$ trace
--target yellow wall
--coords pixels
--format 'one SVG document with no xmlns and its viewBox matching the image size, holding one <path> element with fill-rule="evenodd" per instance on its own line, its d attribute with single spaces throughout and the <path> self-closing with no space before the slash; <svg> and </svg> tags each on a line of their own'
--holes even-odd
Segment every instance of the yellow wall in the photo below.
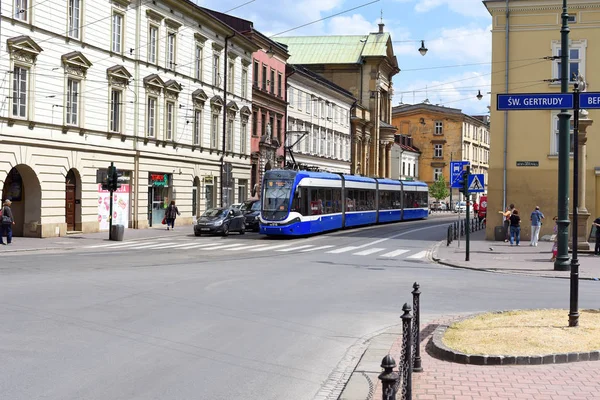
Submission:
<svg viewBox="0 0 600 400">
<path fill-rule="evenodd" d="M 547 218 L 542 228 L 542 235 L 551 233 L 553 225 L 551 218 L 557 213 L 557 178 L 558 157 L 551 152 L 552 118 L 550 111 L 509 111 L 508 116 L 506 158 L 506 204 L 514 203 L 521 212 L 523 220 L 522 238 L 530 239 L 529 215 L 537 204 Z M 552 56 L 552 40 L 560 41 L 560 28 L 561 0 L 539 1 L 533 6 L 526 1 L 510 1 L 508 93 L 560 93 L 560 83 L 542 82 L 553 77 L 553 62 L 542 58 Z M 493 18 L 492 42 L 491 109 L 491 146 L 488 193 L 488 212 L 487 237 L 492 240 L 494 227 L 501 224 L 501 217 L 498 213 L 503 204 L 503 182 L 505 113 L 496 111 L 496 94 L 507 92 L 505 85 L 505 25 L 505 2 L 489 1 L 485 3 Z M 584 61 L 586 81 L 591 83 L 587 90 L 593 92 L 600 91 L 600 72 L 596 67 L 600 62 L 600 2 L 583 1 L 569 7 L 569 15 L 575 15 L 577 22 L 570 24 L 570 41 L 587 40 L 586 56 Z M 586 204 L 594 219 L 598 204 L 594 167 L 600 166 L 600 153 L 594 149 L 600 148 L 600 139 L 596 133 L 599 121 L 588 129 L 587 183 Z M 516 161 L 539 161 L 539 167 L 516 167 Z M 589 118 L 599 120 L 600 112 L 590 109 Z"/>
</svg>

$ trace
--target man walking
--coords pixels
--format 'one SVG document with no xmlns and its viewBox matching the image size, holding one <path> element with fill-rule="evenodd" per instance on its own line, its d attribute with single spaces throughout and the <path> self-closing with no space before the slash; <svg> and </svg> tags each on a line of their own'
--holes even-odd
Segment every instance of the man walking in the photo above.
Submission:
<svg viewBox="0 0 600 400">
<path fill-rule="evenodd" d="M 530 218 L 531 222 L 531 239 L 530 246 L 534 246 L 537 247 L 538 243 L 540 230 L 541 226 L 541 221 L 545 218 L 543 214 L 539 209 L 539 206 L 536 206 L 534 211 L 532 213 Z"/>
<path fill-rule="evenodd" d="M 506 211 L 499 211 L 499 213 L 503 215 L 504 220 L 505 236 L 505 242 L 508 242 L 511 235 L 510 232 L 510 218 L 515 208 L 514 204 L 510 204 L 509 208 L 506 209 Z"/>
<path fill-rule="evenodd" d="M 595 249 L 594 254 L 596 255 L 600 255 L 600 217 L 599 217 L 594 220 L 593 224 L 596 228 L 595 237 Z"/>
</svg>

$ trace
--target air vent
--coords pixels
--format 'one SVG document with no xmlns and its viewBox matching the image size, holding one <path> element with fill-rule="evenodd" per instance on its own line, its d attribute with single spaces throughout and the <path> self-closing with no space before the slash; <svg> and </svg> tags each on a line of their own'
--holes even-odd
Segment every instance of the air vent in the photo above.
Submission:
<svg viewBox="0 0 600 400">
<path fill-rule="evenodd" d="M 576 15 L 569 15 L 568 18 L 568 22 L 571 23 L 576 23 L 577 21 Z"/>
</svg>

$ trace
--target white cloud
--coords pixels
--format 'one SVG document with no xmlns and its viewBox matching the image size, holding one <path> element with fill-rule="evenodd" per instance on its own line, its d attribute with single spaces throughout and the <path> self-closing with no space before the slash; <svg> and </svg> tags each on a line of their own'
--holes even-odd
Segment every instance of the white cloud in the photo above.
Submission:
<svg viewBox="0 0 600 400">
<path fill-rule="evenodd" d="M 331 19 L 328 24 L 328 33 L 332 35 L 364 35 L 370 32 L 376 32 L 378 29 L 377 25 L 368 21 L 361 14 L 354 14 L 350 16 L 336 16 Z"/>
<path fill-rule="evenodd" d="M 437 58 L 449 60 L 464 61 L 470 63 L 487 62 L 491 62 L 491 25 L 485 28 L 475 27 L 465 27 L 449 29 L 442 29 L 437 39 L 431 40 L 426 44 L 431 54 Z"/>
<path fill-rule="evenodd" d="M 424 79 L 408 83 L 403 85 L 403 82 L 409 80 L 401 78 L 402 72 L 394 80 L 394 85 L 395 91 L 393 100 L 393 104 L 397 105 L 401 102 L 407 104 L 420 103 L 427 99 L 432 104 L 437 104 L 460 109 L 466 114 L 485 114 L 490 103 L 490 75 L 483 74 L 475 72 L 467 72 L 462 74 L 449 77 L 442 80 L 436 80 L 428 81 Z M 476 96 L 480 90 L 483 96 L 482 100 L 478 100 Z"/>
<path fill-rule="evenodd" d="M 459 14 L 471 17 L 489 17 L 490 15 L 481 0 L 417 0 L 417 4 L 415 6 L 415 11 L 420 12 L 427 12 L 441 6 L 445 5 L 452 11 Z"/>
</svg>

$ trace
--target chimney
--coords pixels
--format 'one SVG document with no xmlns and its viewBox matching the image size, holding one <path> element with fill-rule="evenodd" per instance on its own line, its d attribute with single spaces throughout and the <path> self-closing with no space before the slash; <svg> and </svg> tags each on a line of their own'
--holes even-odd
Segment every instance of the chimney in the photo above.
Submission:
<svg viewBox="0 0 600 400">
<path fill-rule="evenodd" d="M 384 29 L 383 31 L 385 25 L 383 24 L 385 23 L 380 23 L 378 24 L 379 28 L 379 32 L 377 33 L 384 33 Z"/>
</svg>

